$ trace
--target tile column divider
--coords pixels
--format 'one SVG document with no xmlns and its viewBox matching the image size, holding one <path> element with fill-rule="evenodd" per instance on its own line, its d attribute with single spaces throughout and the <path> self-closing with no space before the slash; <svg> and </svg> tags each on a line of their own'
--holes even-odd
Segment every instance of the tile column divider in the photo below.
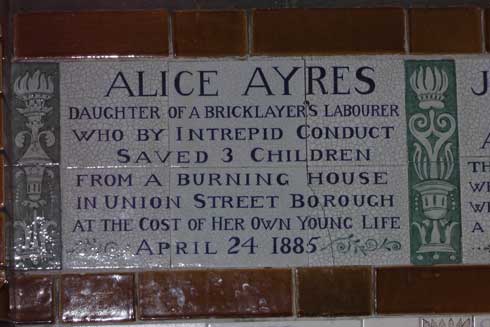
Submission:
<svg viewBox="0 0 490 327">
<path fill-rule="evenodd" d="M 403 8 L 404 18 L 404 24 L 405 30 L 404 34 L 405 42 L 405 55 L 406 55 L 410 53 L 410 33 L 409 14 L 409 8 Z"/>
<path fill-rule="evenodd" d="M 246 58 L 250 58 L 252 54 L 253 42 L 253 9 L 247 9 L 246 11 L 247 23 L 247 27 L 246 25 L 247 31 L 247 47 Z"/>
<path fill-rule="evenodd" d="M 480 8 L 481 10 L 480 14 L 481 22 L 481 39 L 482 49 L 482 53 L 487 53 L 486 46 L 486 28 L 485 15 L 486 9 L 484 8 Z"/>
<path fill-rule="evenodd" d="M 168 55 L 168 59 L 174 58 L 175 57 L 175 53 L 173 45 L 174 42 L 173 41 L 174 37 L 173 32 L 174 34 L 173 21 L 173 9 L 172 11 L 168 11 L 168 50 L 169 48 Z"/>
</svg>

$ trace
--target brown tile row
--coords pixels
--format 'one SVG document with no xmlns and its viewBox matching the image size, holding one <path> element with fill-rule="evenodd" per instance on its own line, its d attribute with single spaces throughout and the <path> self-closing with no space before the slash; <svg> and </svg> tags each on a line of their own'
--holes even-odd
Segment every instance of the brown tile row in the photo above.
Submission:
<svg viewBox="0 0 490 327">
<path fill-rule="evenodd" d="M 286 269 L 255 269 L 211 270 L 174 270 L 137 273 L 66 275 L 13 275 L 6 284 L 0 274 L 0 320 L 7 318 L 20 323 L 49 323 L 54 321 L 57 314 L 62 322 L 96 322 L 217 317 L 267 317 L 296 315 L 300 317 L 341 316 L 367 316 L 374 314 L 490 313 L 490 303 L 487 299 L 490 289 L 490 266 L 453 266 L 449 267 L 393 267 L 372 269 L 368 267 L 300 268 L 295 271 L 296 283 L 293 283 L 293 271 Z M 296 306 L 293 306 L 293 294 L 297 294 Z"/>
<path fill-rule="evenodd" d="M 431 53 L 479 53 L 483 51 L 482 30 L 482 8 L 469 8 L 409 9 L 408 11 L 401 8 L 327 9 L 270 9 L 252 10 L 249 15 L 246 11 L 178 11 L 170 14 L 166 11 L 84 12 L 51 12 L 18 14 L 14 20 L 14 48 L 16 57 L 53 57 L 126 55 L 149 56 L 167 56 L 172 42 L 173 55 L 187 57 L 211 57 L 257 55 L 305 55 L 403 53 Z M 490 10 L 485 11 L 486 44 L 490 50 Z"/>
</svg>

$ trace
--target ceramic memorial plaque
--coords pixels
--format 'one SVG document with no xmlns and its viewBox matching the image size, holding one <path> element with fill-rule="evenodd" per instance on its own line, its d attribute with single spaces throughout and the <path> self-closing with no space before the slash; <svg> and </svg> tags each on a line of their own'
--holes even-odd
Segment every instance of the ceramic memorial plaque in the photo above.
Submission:
<svg viewBox="0 0 490 327">
<path fill-rule="evenodd" d="M 82 59 L 37 62 L 25 60 L 13 64 L 12 165 L 14 203 L 14 261 L 17 269 L 61 269 L 207 267 L 274 267 L 351 265 L 457 264 L 463 262 L 488 262 L 485 173 L 488 167 L 486 115 L 487 61 L 480 59 L 367 56 L 360 57 L 264 58 L 242 60 Z"/>
</svg>

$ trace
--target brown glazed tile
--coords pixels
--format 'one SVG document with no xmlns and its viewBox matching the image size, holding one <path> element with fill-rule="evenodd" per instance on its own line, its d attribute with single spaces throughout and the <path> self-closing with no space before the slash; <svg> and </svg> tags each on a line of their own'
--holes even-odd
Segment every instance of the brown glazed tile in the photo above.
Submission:
<svg viewBox="0 0 490 327">
<path fill-rule="evenodd" d="M 10 320 L 9 315 L 9 289 L 8 291 L 9 286 L 6 277 L 5 271 L 0 271 L 0 320 Z M 0 322 L 0 326 L 1 326 L 1 322 Z"/>
<path fill-rule="evenodd" d="M 435 313 L 439 314 L 450 313 L 490 313 L 490 302 L 488 298 L 490 291 L 490 266 L 441 266 L 439 267 L 393 267 L 377 268 L 376 273 L 376 293 L 377 313 L 384 314 Z"/>
<path fill-rule="evenodd" d="M 373 300 L 372 289 L 372 269 L 368 267 L 336 267 L 322 268 L 301 268 L 297 269 L 298 307 L 298 315 L 310 317 L 317 316 L 341 316 L 370 315 L 372 312 Z"/>
<path fill-rule="evenodd" d="M 364 8 L 362 9 L 289 9 L 255 10 L 253 14 L 253 55 L 313 55 L 347 53 L 357 54 L 362 53 L 404 53 L 404 14 L 402 8 Z"/>
<path fill-rule="evenodd" d="M 145 56 L 149 55 L 162 56 L 168 55 L 168 17 L 166 11 L 159 10 L 149 11 L 91 12 L 57 12 L 35 13 L 24 13 L 16 15 L 14 19 L 14 52 L 16 57 L 58 57 L 104 55 L 134 55 Z"/>
<path fill-rule="evenodd" d="M 481 9 L 477 8 L 433 8 L 431 9 L 409 9 L 409 16 L 410 53 L 482 53 Z"/>
<path fill-rule="evenodd" d="M 0 214 L 0 267 L 5 267 L 6 265 L 6 215 L 3 211 Z"/>
<path fill-rule="evenodd" d="M 248 270 L 213 270 L 209 272 L 208 279 L 208 310 L 210 315 L 215 316 L 288 316 L 292 315 L 292 272 L 288 269 L 250 269 Z"/>
<path fill-rule="evenodd" d="M 490 9 L 486 9 L 485 12 L 485 23 L 484 21 L 485 29 L 485 34 L 486 38 L 485 42 L 487 51 L 490 51 Z"/>
<path fill-rule="evenodd" d="M 4 111 L 4 104 L 5 98 L 2 96 L 0 96 L 0 149 L 2 149 L 5 147 L 4 140 L 5 140 L 4 136 L 5 132 L 4 119 L 5 112 Z M 0 85 L 2 84 L 1 79 L 3 78 L 0 72 Z M 3 155 L 1 152 L 0 155 L 4 156 Z M 4 93 L 2 92 L 1 92 L 2 94 Z M 1 67 L 0 69 L 1 71 Z"/>
<path fill-rule="evenodd" d="M 4 177 L 4 173 L 5 169 L 4 164 L 5 158 L 3 153 L 0 153 L 0 210 L 3 209 L 3 208 L 5 204 L 5 195 L 4 191 L 5 187 L 4 183 L 5 183 Z M 3 119 L 0 119 L 0 123 L 1 121 Z M 1 111 L 0 114 L 1 116 Z M 1 102 L 1 98 L 0 100 Z"/>
<path fill-rule="evenodd" d="M 64 275 L 61 279 L 61 318 L 63 322 L 92 322 L 125 321 L 134 320 L 134 295 L 133 291 L 134 283 L 134 276 L 131 274 L 88 274 L 86 275 Z"/>
<path fill-rule="evenodd" d="M 183 316 L 205 316 L 207 308 L 206 305 L 206 289 L 207 275 L 206 271 L 161 271 L 157 272 L 147 272 L 139 274 L 139 303 L 140 317 L 144 319 L 167 318 Z"/>
<path fill-rule="evenodd" d="M 3 48 L 4 44 L 3 40 L 0 39 L 0 93 L 2 94 L 4 93 L 3 86 L 3 71 L 5 62 L 3 56 Z"/>
<path fill-rule="evenodd" d="M 250 270 L 210 270 L 188 271 L 170 271 L 148 272 L 140 274 L 139 283 L 139 307 L 141 319 L 170 319 L 192 317 L 244 317 L 267 316 L 287 316 L 292 314 L 291 283 L 291 271 L 286 269 L 270 269 Z"/>
<path fill-rule="evenodd" d="M 202 56 L 209 57 L 232 56 L 242 56 L 246 55 L 247 49 L 247 26 L 246 17 L 244 11 L 177 11 L 173 17 L 173 23 L 174 27 L 173 36 L 174 47 L 176 56 L 182 56 L 193 57 Z"/>
<path fill-rule="evenodd" d="M 54 304 L 53 299 L 54 295 L 53 290 L 53 276 L 23 275 L 15 275 L 9 280 L 10 286 L 10 317 L 13 321 L 21 323 L 48 323 L 54 321 Z"/>
</svg>

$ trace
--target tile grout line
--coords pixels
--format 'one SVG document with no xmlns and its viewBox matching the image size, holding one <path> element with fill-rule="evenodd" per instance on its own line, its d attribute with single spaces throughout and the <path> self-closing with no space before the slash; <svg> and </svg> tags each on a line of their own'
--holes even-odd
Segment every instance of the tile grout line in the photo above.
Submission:
<svg viewBox="0 0 490 327">
<path fill-rule="evenodd" d="M 409 41 L 410 36 L 409 25 L 409 9 L 407 8 L 403 8 L 404 18 L 404 25 L 405 29 L 404 36 L 404 47 L 405 53 L 407 56 L 410 52 Z"/>
<path fill-rule="evenodd" d="M 133 303 L 134 308 L 134 312 L 135 322 L 139 322 L 140 320 L 140 316 L 139 303 L 141 302 L 139 298 L 139 273 L 137 272 L 133 274 L 134 276 L 134 281 L 133 290 L 134 292 L 133 297 L 134 305 Z"/>
<path fill-rule="evenodd" d="M 480 8 L 480 19 L 481 25 L 480 29 L 481 33 L 481 46 L 482 48 L 480 53 L 486 54 L 484 53 L 488 52 L 486 50 L 486 33 L 485 14 L 485 10 L 484 8 Z"/>
<path fill-rule="evenodd" d="M 252 56 L 253 36 L 253 14 L 251 9 L 247 9 L 245 13 L 246 13 L 246 20 L 247 40 L 247 48 L 246 57 L 249 58 Z"/>
<path fill-rule="evenodd" d="M 372 316 L 377 314 L 377 280 L 376 276 L 377 272 L 376 266 L 372 266 L 371 269 L 371 284 L 373 288 L 371 293 L 372 295 Z M 363 327 L 364 327 L 364 318 L 363 320 Z"/>
<path fill-rule="evenodd" d="M 62 315 L 61 298 L 62 294 L 61 293 L 62 289 L 61 288 L 61 284 L 62 280 L 61 279 L 61 275 L 56 275 L 55 278 L 55 301 L 56 299 L 55 306 L 55 321 L 60 324 L 62 323 Z"/>
<path fill-rule="evenodd" d="M 170 150 L 171 146 L 171 125 L 173 120 L 168 117 L 167 115 L 167 121 L 168 119 L 167 126 L 168 131 L 167 134 L 167 146 Z M 172 166 L 168 167 L 168 174 L 167 172 L 168 184 L 167 189 L 170 196 L 172 195 L 172 191 L 173 191 L 171 183 L 172 170 Z M 173 253 L 171 252 L 169 256 L 168 270 L 173 268 Z M 167 108 L 169 108 L 172 100 L 171 99 L 171 92 L 168 93 L 167 102 Z M 171 62 L 167 62 L 167 70 L 170 77 L 172 64 Z M 172 243 L 173 234 L 172 236 L 172 230 L 170 228 L 169 233 L 169 238 L 171 245 Z M 172 208 L 169 209 L 170 216 L 172 216 Z"/>
<path fill-rule="evenodd" d="M 55 320 L 54 318 L 55 323 L 60 324 L 62 323 L 62 311 L 61 302 L 62 290 L 61 288 L 62 276 L 63 275 L 59 274 L 54 276 L 54 282 L 55 280 L 54 286 L 54 290 L 55 294 L 53 299 L 55 308 L 54 307 L 55 315 Z"/>
<path fill-rule="evenodd" d="M 293 312 L 292 313 L 292 317 L 297 318 L 297 314 L 298 302 L 297 304 L 298 299 L 296 278 L 297 274 L 297 270 L 294 266 L 293 268 L 291 268 L 292 288 L 291 292 L 292 302 L 292 308 Z"/>
<path fill-rule="evenodd" d="M 9 116 L 8 113 L 10 108 L 10 104 L 6 97 L 6 93 L 9 95 L 8 89 L 11 75 L 10 64 L 14 56 L 14 39 L 13 34 L 14 16 L 7 13 L 6 22 L 6 26 L 2 25 L 1 43 L 2 51 L 0 64 L 2 72 L 0 79 L 2 94 L 0 98 L 1 104 L 2 125 L 0 126 L 5 145 L 8 143 L 7 138 L 9 129 L 6 128 Z M 8 288 L 8 281 L 13 274 L 11 268 L 14 264 L 13 251 L 13 236 L 13 217 L 8 211 L 10 199 L 6 196 L 3 210 L 4 214 L 5 254 L 5 275 Z M 6 172 L 5 168 L 8 164 L 8 153 L 6 145 L 2 152 L 4 160 L 2 170 Z M 5 192 L 7 183 L 11 180 L 5 174 L 2 187 Z M 55 313 L 54 321 L 58 321 L 58 308 L 54 308 Z M 10 13 L 10 7 L 6 10 Z M 0 25 L 5 23 L 1 21 Z M 11 320 L 12 327 L 14 324 Z"/>
<path fill-rule="evenodd" d="M 168 14 L 168 56 L 169 58 L 173 58 L 175 57 L 173 43 L 173 38 L 174 40 L 173 33 L 173 13 L 171 10 Z"/>
</svg>

